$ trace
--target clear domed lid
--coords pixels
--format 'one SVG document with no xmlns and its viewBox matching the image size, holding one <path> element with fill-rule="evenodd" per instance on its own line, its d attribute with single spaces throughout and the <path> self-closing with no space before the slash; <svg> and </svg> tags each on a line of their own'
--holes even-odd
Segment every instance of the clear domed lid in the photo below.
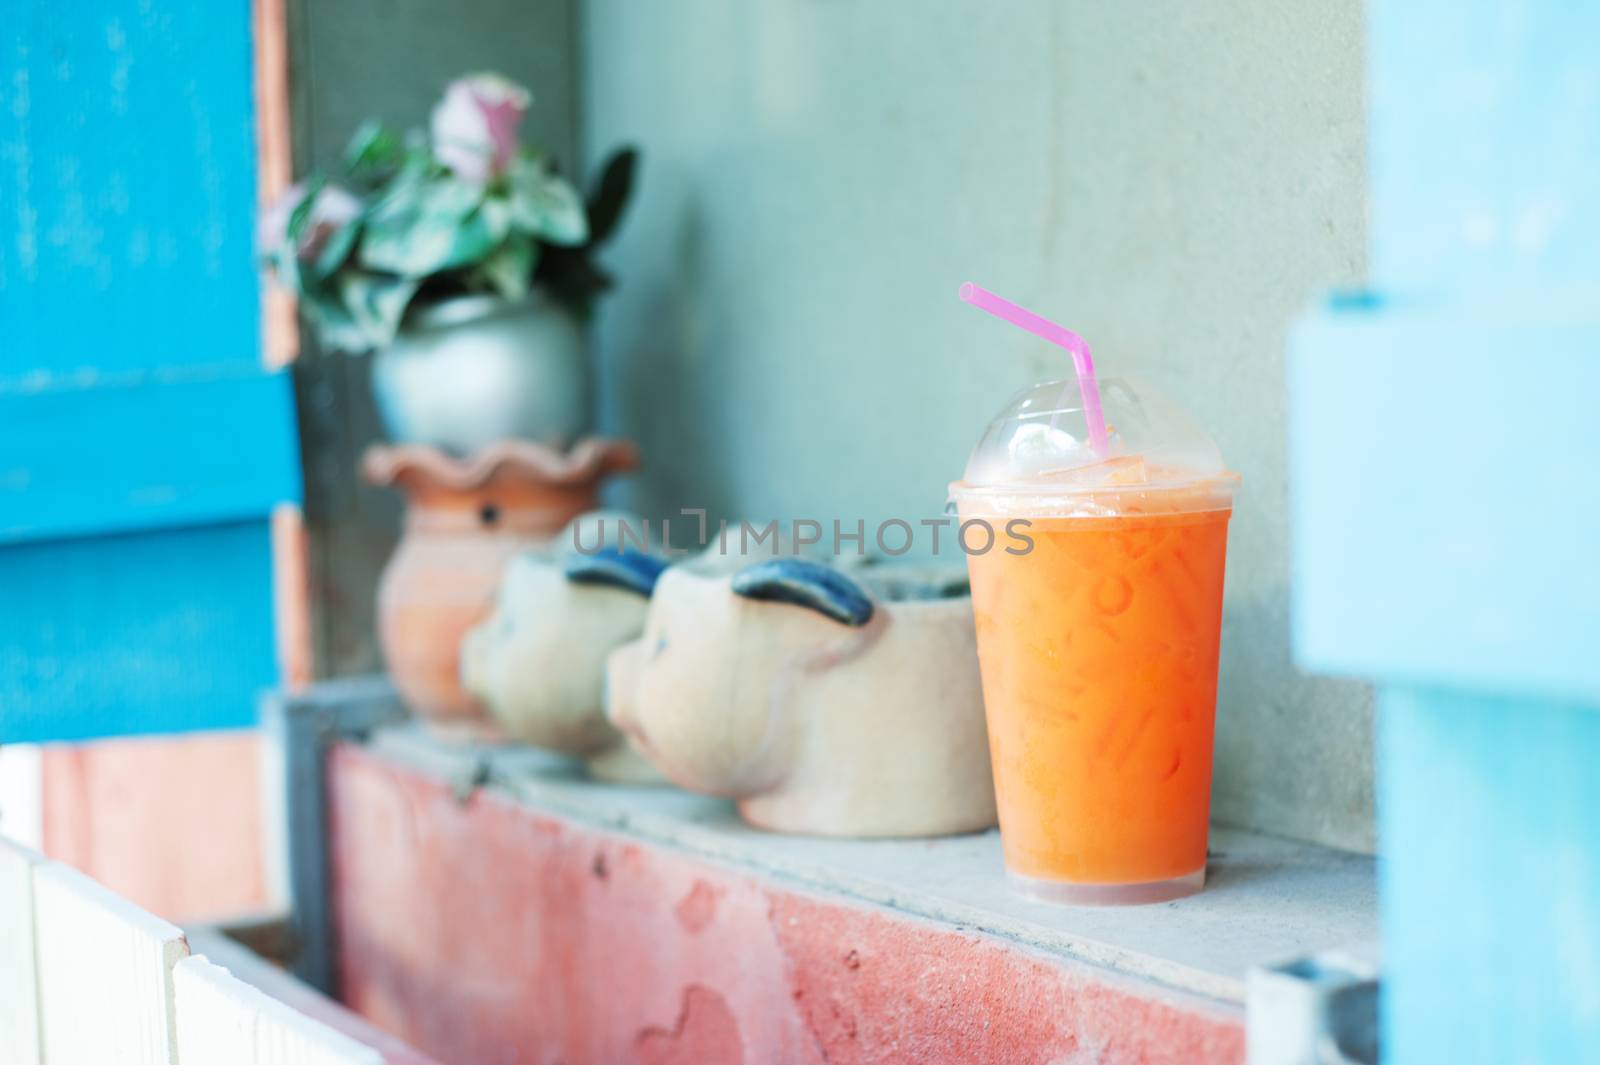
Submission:
<svg viewBox="0 0 1600 1065">
<path fill-rule="evenodd" d="M 1194 508 L 1183 504 L 1178 509 L 1206 509 L 1229 505 L 1236 476 L 1230 473 L 1215 442 L 1177 403 L 1143 380 L 1111 378 L 1098 382 L 1107 440 L 1099 451 L 1091 443 L 1087 416 L 1076 378 L 1042 382 L 1017 394 L 990 424 L 969 458 L 963 480 L 951 486 L 953 496 L 1023 496 L 1032 499 L 1086 497 L 1111 503 L 1088 512 L 1116 512 L 1116 497 L 1130 493 L 1140 497 L 1171 489 L 1192 490 Z"/>
</svg>

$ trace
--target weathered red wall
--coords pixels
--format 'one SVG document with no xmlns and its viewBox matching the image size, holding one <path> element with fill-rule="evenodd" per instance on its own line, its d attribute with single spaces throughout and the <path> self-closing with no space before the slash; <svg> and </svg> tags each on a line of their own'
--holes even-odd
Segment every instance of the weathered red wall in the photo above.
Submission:
<svg viewBox="0 0 1600 1065">
<path fill-rule="evenodd" d="M 45 746 L 42 750 L 42 848 L 48 856 L 76 867 L 143 908 L 179 924 L 258 914 L 270 906 L 264 861 L 260 739 L 254 729 Z"/>
<path fill-rule="evenodd" d="M 1034 954 L 1007 941 L 931 924 L 880 908 L 808 893 L 658 844 L 582 827 L 482 791 L 459 803 L 446 786 L 355 746 L 338 748 L 330 768 L 336 911 L 344 999 L 354 1008 L 427 1052 L 456 1065 L 574 1065 L 870 1062 L 1121 1063 L 1196 1065 L 1244 1060 L 1240 1012 L 1148 987 L 1099 969 Z"/>
</svg>

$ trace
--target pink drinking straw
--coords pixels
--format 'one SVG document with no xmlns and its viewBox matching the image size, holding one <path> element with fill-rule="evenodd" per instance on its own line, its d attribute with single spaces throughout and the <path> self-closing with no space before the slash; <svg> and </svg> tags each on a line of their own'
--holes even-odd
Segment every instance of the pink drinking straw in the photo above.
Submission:
<svg viewBox="0 0 1600 1065">
<path fill-rule="evenodd" d="M 961 299 L 1066 350 L 1072 358 L 1084 407 L 1090 446 L 1096 454 L 1105 455 L 1107 450 L 1107 433 L 1091 353 L 1088 345 L 1078 334 L 1027 310 L 969 281 L 961 285 L 959 293 Z"/>
</svg>

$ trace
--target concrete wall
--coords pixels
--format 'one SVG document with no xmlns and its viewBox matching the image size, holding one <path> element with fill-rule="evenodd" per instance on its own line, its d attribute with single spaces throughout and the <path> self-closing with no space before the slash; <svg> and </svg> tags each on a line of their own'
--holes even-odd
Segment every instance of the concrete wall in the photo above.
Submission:
<svg viewBox="0 0 1600 1065">
<path fill-rule="evenodd" d="M 1358 2 L 1100 4 L 1094 0 L 938 3 L 790 0 L 761 4 L 592 0 L 582 7 L 582 143 L 591 161 L 622 140 L 644 147 L 643 190 L 609 259 L 623 283 L 596 326 L 605 426 L 641 442 L 648 470 L 620 499 L 652 514 L 705 505 L 715 517 L 915 518 L 936 515 L 978 432 L 1014 389 L 1064 367 L 1053 351 L 957 302 L 957 284 L 969 278 L 1065 321 L 1089 338 L 1104 373 L 1140 372 L 1161 380 L 1210 426 L 1245 483 L 1233 526 L 1220 702 L 1215 815 L 1224 821 L 1362 850 L 1373 848 L 1369 695 L 1363 687 L 1302 678 L 1288 662 L 1283 357 L 1285 323 L 1321 287 L 1361 280 L 1364 266 L 1361 18 Z"/>
</svg>

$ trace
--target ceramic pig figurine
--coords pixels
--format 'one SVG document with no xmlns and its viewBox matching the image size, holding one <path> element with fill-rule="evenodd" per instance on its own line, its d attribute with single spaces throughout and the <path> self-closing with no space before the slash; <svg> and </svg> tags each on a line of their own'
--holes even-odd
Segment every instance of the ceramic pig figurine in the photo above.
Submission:
<svg viewBox="0 0 1600 1065">
<path fill-rule="evenodd" d="M 885 580 L 897 567 L 856 567 L 851 575 L 820 562 L 780 557 L 747 566 L 730 575 L 687 564 L 666 570 L 653 593 L 643 638 L 614 651 L 608 665 L 607 714 L 673 782 L 692 790 L 736 799 L 740 814 L 752 824 L 777 831 L 847 837 L 923 836 L 982 830 L 996 821 L 971 604 L 961 580 L 954 598 L 936 583 Z"/>
<path fill-rule="evenodd" d="M 660 776 L 607 721 L 603 707 L 606 657 L 615 647 L 637 637 L 642 629 L 652 588 L 665 564 L 648 554 L 611 547 L 594 554 L 527 552 L 514 559 L 507 568 L 494 615 L 466 635 L 461 648 L 462 686 L 481 702 L 510 739 L 580 757 L 596 778 L 620 782 L 660 782 Z"/>
</svg>

